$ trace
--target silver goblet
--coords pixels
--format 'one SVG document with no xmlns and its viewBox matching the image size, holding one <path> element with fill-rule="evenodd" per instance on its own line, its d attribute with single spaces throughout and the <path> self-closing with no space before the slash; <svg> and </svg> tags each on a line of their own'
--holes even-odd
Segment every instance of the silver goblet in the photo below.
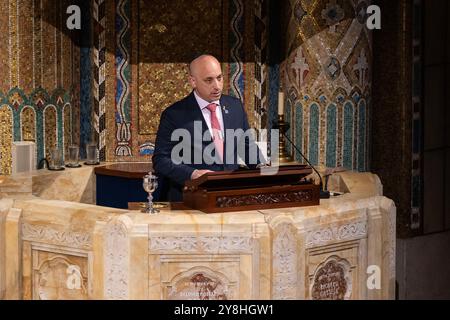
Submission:
<svg viewBox="0 0 450 320">
<path fill-rule="evenodd" d="M 157 178 L 157 176 L 153 175 L 150 171 L 149 174 L 144 176 L 143 179 L 143 186 L 144 190 L 148 193 L 148 205 L 143 211 L 143 212 L 151 214 L 156 214 L 160 211 L 159 210 L 153 207 L 153 198 L 152 194 L 156 189 L 158 185 Z"/>
</svg>

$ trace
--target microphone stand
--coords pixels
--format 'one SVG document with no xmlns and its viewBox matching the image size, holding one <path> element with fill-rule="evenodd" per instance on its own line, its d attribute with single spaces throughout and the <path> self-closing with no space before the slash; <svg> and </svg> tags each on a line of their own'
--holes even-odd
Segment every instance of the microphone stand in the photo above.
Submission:
<svg viewBox="0 0 450 320">
<path fill-rule="evenodd" d="M 324 190 L 322 177 L 320 174 L 317 170 L 303 154 L 299 149 L 289 138 L 286 134 L 286 132 L 289 128 L 289 124 L 287 122 L 285 125 L 285 129 L 280 131 L 281 133 L 284 137 L 294 148 L 307 163 L 314 171 L 319 177 L 320 181 L 320 199 L 326 199 L 330 198 L 330 192 L 326 190 Z M 280 127 L 277 123 L 272 126 L 275 129 L 280 129 Z"/>
</svg>

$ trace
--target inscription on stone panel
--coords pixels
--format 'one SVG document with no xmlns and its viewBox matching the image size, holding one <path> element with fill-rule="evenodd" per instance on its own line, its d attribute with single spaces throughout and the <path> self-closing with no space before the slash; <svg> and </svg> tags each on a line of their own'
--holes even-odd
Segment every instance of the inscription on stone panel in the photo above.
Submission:
<svg viewBox="0 0 450 320">
<path fill-rule="evenodd" d="M 173 300 L 228 300 L 228 286 L 219 279 L 212 277 L 201 272 L 197 272 L 192 275 L 185 277 L 183 277 L 174 284 L 170 289 L 168 295 L 168 299 Z"/>
<path fill-rule="evenodd" d="M 311 296 L 313 300 L 343 300 L 347 297 L 347 292 L 350 286 L 347 280 L 347 272 L 344 264 L 335 259 L 331 259 L 323 265 L 319 266 L 315 274 L 313 283 Z"/>
</svg>

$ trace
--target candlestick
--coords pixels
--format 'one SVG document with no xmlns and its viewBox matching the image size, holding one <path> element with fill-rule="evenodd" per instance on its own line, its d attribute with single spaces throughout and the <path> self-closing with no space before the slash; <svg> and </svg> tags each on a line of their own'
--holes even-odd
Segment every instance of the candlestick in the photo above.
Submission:
<svg viewBox="0 0 450 320">
<path fill-rule="evenodd" d="M 279 115 L 278 118 L 279 138 L 279 144 L 278 148 L 279 156 L 279 163 L 289 163 L 293 161 L 292 157 L 287 153 L 286 147 L 286 143 L 284 135 L 281 133 L 286 133 L 289 128 L 289 124 L 284 121 L 284 115 Z"/>
<path fill-rule="evenodd" d="M 279 115 L 283 115 L 284 113 L 284 93 L 280 91 L 278 97 L 278 113 Z"/>
</svg>

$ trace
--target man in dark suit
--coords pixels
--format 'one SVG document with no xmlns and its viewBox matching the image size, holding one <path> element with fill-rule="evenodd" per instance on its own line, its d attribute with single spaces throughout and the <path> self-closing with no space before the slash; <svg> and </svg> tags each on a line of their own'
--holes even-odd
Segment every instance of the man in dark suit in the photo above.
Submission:
<svg viewBox="0 0 450 320">
<path fill-rule="evenodd" d="M 189 66 L 189 82 L 193 89 L 191 94 L 165 109 L 161 116 L 155 144 L 155 151 L 152 159 L 154 171 L 167 190 L 167 201 L 182 201 L 182 188 L 187 180 L 195 179 L 211 171 L 234 170 L 239 168 L 238 158 L 242 159 L 248 167 L 253 168 L 263 159 L 259 150 L 252 136 L 248 133 L 249 125 L 245 111 L 240 100 L 223 94 L 223 77 L 220 63 L 215 57 L 208 55 L 202 55 L 191 62 Z M 159 200 L 166 200 L 163 194 Z"/>
</svg>

